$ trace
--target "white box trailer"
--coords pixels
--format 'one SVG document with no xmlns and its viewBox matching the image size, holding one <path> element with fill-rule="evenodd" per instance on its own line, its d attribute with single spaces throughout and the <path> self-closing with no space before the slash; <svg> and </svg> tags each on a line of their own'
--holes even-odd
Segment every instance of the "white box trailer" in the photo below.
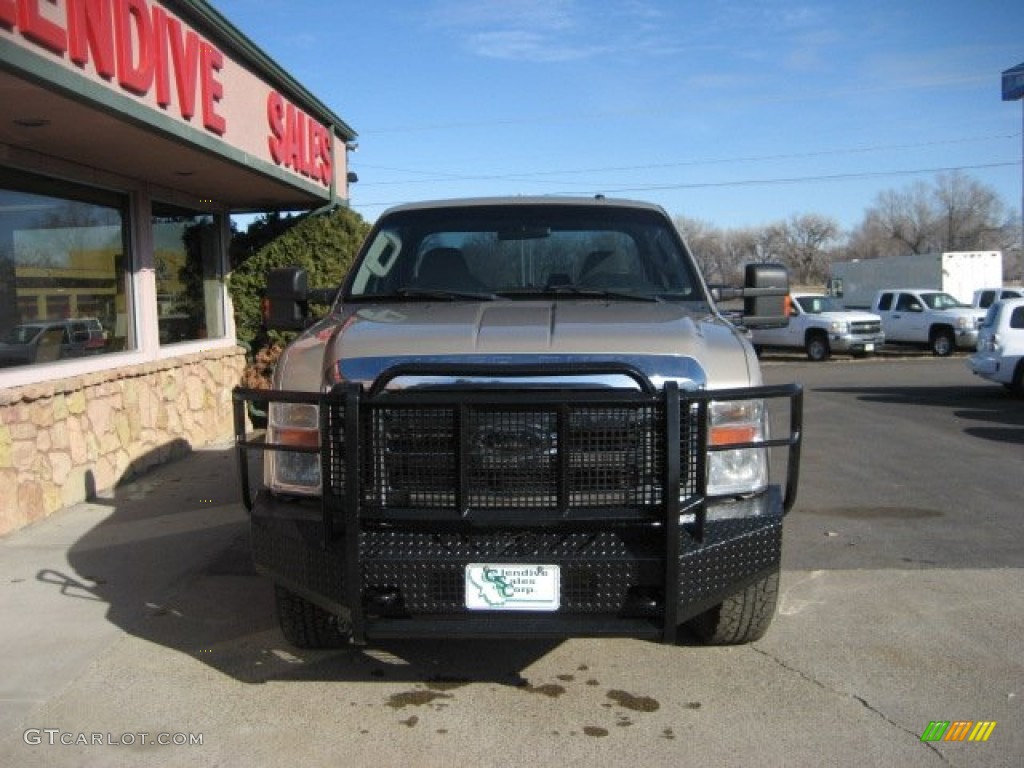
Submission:
<svg viewBox="0 0 1024 768">
<path fill-rule="evenodd" d="M 829 294 L 838 298 L 849 308 L 868 308 L 878 290 L 904 288 L 942 290 L 970 306 L 975 290 L 1003 285 L 1002 251 L 954 251 L 933 254 L 917 254 L 840 262 L 831 264 L 827 287 Z"/>
</svg>

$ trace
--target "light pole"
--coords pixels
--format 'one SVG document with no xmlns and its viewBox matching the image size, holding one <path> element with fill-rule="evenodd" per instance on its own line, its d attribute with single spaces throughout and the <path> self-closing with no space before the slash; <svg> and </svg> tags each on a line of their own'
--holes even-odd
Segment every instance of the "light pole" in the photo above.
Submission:
<svg viewBox="0 0 1024 768">
<path fill-rule="evenodd" d="M 1022 264 L 1021 268 L 1024 269 L 1024 62 L 1018 65 L 1002 72 L 1002 100 L 1007 101 L 1022 100 L 1022 185 L 1021 208 L 1021 229 L 1020 254 L 1018 261 Z"/>
</svg>

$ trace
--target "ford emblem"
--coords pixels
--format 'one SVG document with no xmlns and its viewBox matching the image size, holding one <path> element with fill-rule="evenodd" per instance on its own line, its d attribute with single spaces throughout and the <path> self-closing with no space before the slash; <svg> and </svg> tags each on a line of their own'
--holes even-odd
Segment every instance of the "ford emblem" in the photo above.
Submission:
<svg viewBox="0 0 1024 768">
<path fill-rule="evenodd" d="M 540 427 L 524 426 L 512 428 L 487 427 L 479 429 L 473 436 L 472 441 L 473 452 L 478 456 L 495 460 L 510 460 L 516 458 L 525 458 L 545 456 L 554 453 L 554 436 Z"/>
</svg>

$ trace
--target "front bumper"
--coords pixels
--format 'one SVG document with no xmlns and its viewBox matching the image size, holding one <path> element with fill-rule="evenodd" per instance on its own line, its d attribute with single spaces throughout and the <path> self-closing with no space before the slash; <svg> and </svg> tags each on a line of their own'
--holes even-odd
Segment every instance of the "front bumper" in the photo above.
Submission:
<svg viewBox="0 0 1024 768">
<path fill-rule="evenodd" d="M 859 354 L 877 352 L 885 342 L 885 335 L 880 333 L 875 335 L 865 336 L 845 334 L 831 334 L 829 338 L 831 351 L 840 352 Z"/>
<path fill-rule="evenodd" d="M 802 390 L 797 385 L 683 393 L 671 382 L 660 391 L 481 391 L 472 388 L 366 393 L 354 385 L 323 394 L 235 390 L 236 440 L 246 505 L 250 510 L 255 566 L 274 581 L 349 622 L 355 643 L 371 638 L 430 636 L 497 637 L 633 636 L 675 641 L 677 626 L 779 568 L 783 517 L 795 501 L 802 427 Z M 320 462 L 324 492 L 321 499 L 278 497 L 265 489 L 250 499 L 248 451 L 311 451 L 262 442 L 245 434 L 245 405 L 251 399 L 318 404 L 321 422 Z M 749 498 L 709 498 L 705 492 L 707 455 L 727 448 L 709 446 L 706 426 L 711 402 L 752 399 L 780 405 L 768 440 L 727 446 L 729 450 L 760 449 L 785 453 L 783 481 Z M 468 565 L 557 566 L 559 575 L 557 611 L 476 610 L 467 605 Z"/>
<path fill-rule="evenodd" d="M 968 330 L 956 330 L 955 334 L 957 347 L 963 349 L 968 349 L 972 350 L 976 349 L 979 333 L 977 329 L 972 329 Z"/>
<path fill-rule="evenodd" d="M 350 622 L 355 640 L 403 637 L 524 637 L 619 636 L 671 641 L 677 626 L 780 567 L 784 508 L 777 488 L 745 503 L 756 506 L 757 516 L 708 522 L 701 541 L 690 524 L 675 527 L 680 545 L 673 569 L 675 589 L 666 589 L 665 534 L 658 525 L 634 525 L 539 528 L 457 528 L 433 530 L 404 526 L 365 526 L 352 542 L 344 535 L 325 543 L 317 513 L 307 505 L 285 502 L 263 492 L 257 496 L 250 520 L 255 567 L 274 581 Z M 466 606 L 466 566 L 479 562 L 558 566 L 561 575 L 558 612 L 509 612 L 469 610 Z M 358 569 L 345 567 L 352 550 L 357 550 Z"/>
</svg>

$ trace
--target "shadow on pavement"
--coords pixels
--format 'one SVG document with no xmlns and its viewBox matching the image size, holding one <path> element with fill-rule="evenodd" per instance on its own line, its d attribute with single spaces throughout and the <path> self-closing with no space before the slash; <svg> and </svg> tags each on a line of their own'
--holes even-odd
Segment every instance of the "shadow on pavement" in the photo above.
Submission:
<svg viewBox="0 0 1024 768">
<path fill-rule="evenodd" d="M 948 409 L 953 417 L 969 424 L 963 428 L 963 433 L 976 438 L 1004 443 L 1024 445 L 1024 400 L 997 386 L 923 386 L 889 386 L 815 387 L 814 392 L 850 394 L 865 402 L 918 407 L 942 408 Z M 973 426 L 978 423 L 989 426 Z"/>
<path fill-rule="evenodd" d="M 285 641 L 276 624 L 272 584 L 252 568 L 247 518 L 240 501 L 233 449 L 200 451 L 153 470 L 116 489 L 112 496 L 91 502 L 110 506 L 112 513 L 73 544 L 66 555 L 72 570 L 41 569 L 35 576 L 70 600 L 102 601 L 108 605 L 106 619 L 130 635 L 198 659 L 217 671 L 247 684 L 278 680 L 376 681 L 408 681 L 438 692 L 462 684 L 483 682 L 532 690 L 521 671 L 560 645 L 559 641 L 389 641 L 331 651 L 311 651 L 294 648 Z M 680 644 L 693 642 L 684 635 Z"/>
</svg>

